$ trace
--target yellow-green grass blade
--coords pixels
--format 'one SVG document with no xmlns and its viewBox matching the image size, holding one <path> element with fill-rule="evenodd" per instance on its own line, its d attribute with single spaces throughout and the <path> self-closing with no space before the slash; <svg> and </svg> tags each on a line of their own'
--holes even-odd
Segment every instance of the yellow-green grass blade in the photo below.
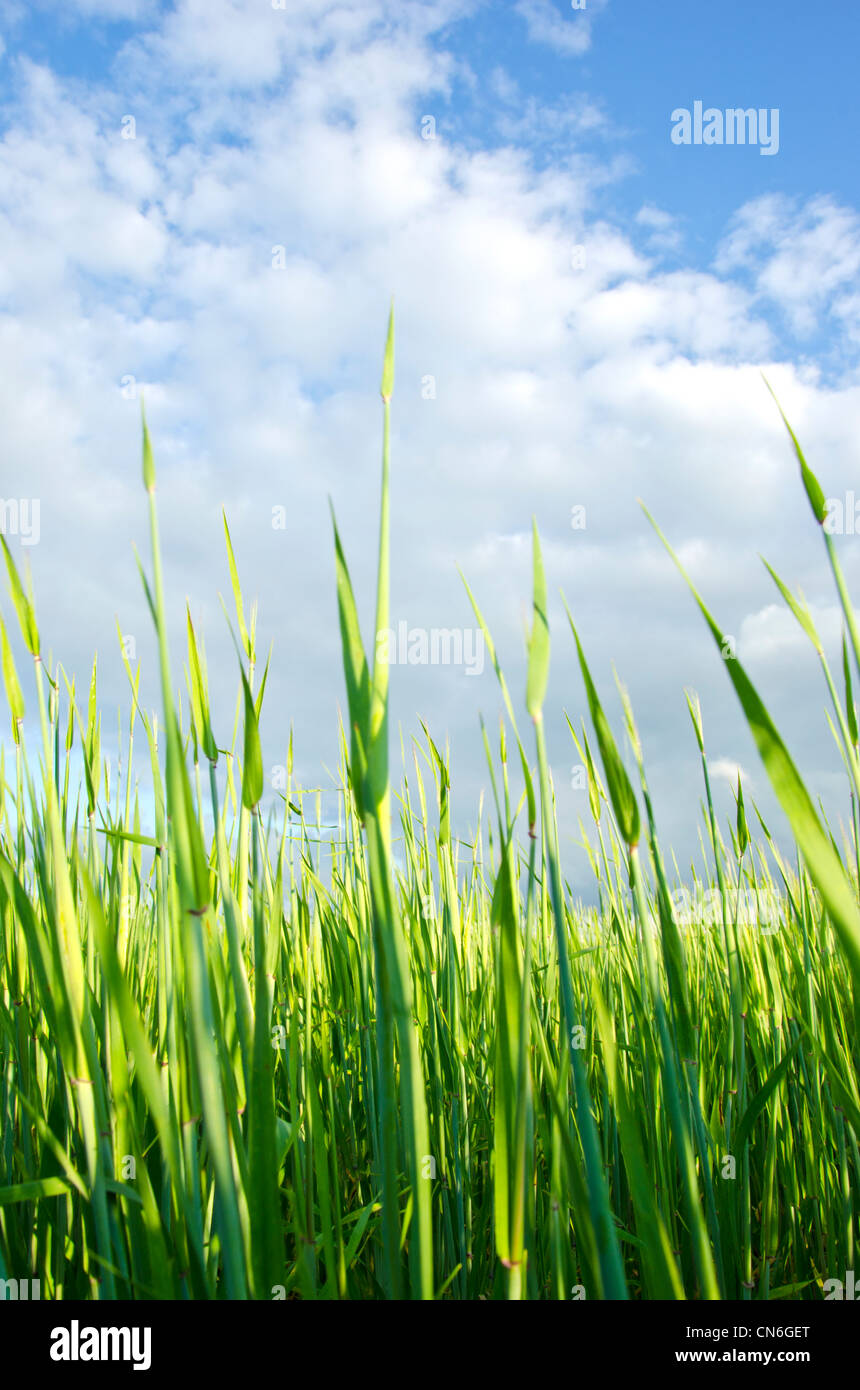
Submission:
<svg viewBox="0 0 860 1390">
<path fill-rule="evenodd" d="M 774 791 L 789 822 L 811 876 L 821 894 L 850 965 L 856 988 L 860 991 L 860 914 L 855 897 L 842 865 L 819 821 L 812 800 L 792 759 L 767 710 L 737 657 L 731 654 L 731 649 L 671 546 L 647 510 L 642 508 L 689 587 L 722 656 Z"/>
</svg>

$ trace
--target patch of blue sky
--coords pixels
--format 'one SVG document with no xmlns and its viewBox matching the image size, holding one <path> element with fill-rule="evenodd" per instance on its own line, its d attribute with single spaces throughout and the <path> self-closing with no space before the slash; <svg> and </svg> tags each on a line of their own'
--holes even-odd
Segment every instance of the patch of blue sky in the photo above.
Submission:
<svg viewBox="0 0 860 1390">
<path fill-rule="evenodd" d="M 65 5 L 61 1 L 50 5 L 40 4 L 0 7 L 0 29 L 6 48 L 5 59 L 23 54 L 32 62 L 49 68 L 59 76 L 97 83 L 103 82 L 108 75 L 116 53 L 124 43 L 142 29 L 140 22 L 125 16 L 85 15 L 73 5 Z"/>
<path fill-rule="evenodd" d="M 608 160 L 624 154 L 617 177 L 599 184 L 595 193 L 598 212 L 629 223 L 644 204 L 659 207 L 680 220 L 685 234 L 684 263 L 707 269 L 731 214 L 745 202 L 771 192 L 804 198 L 823 192 L 851 205 L 858 201 L 858 161 L 846 153 L 860 146 L 860 107 L 856 100 L 856 61 L 860 46 L 860 6 L 847 3 L 815 8 L 804 0 L 716 0 L 709 4 L 690 4 L 688 0 L 612 0 L 591 17 L 591 45 L 582 55 L 559 52 L 547 43 L 529 41 L 527 22 L 511 5 L 486 6 L 438 37 L 437 43 L 467 67 L 476 81 L 458 80 L 442 125 L 450 119 L 452 134 L 492 149 L 510 142 L 512 130 L 539 164 L 579 157 Z M 779 111 L 779 151 L 770 157 L 758 145 L 677 146 L 671 139 L 673 110 L 692 107 L 696 101 L 720 110 L 740 107 Z M 561 0 L 546 0 L 566 25 L 582 24 L 589 12 L 574 11 Z"/>
</svg>

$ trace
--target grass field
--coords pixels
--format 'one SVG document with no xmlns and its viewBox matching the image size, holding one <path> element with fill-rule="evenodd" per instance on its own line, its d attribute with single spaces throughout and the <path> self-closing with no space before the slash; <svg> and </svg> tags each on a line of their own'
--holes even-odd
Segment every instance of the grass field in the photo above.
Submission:
<svg viewBox="0 0 860 1390">
<path fill-rule="evenodd" d="M 735 824 L 718 825 L 697 698 L 688 695 L 690 751 L 701 755 L 703 876 L 683 881 L 657 833 L 632 710 L 624 698 L 629 764 L 605 716 L 573 623 L 554 640 L 577 643 L 590 721 L 569 729 L 589 779 L 595 909 L 564 879 L 543 719 L 550 650 L 544 569 L 536 530 L 527 691 L 509 691 L 475 597 L 471 598 L 508 714 L 501 736 L 484 729 L 489 807 L 468 844 L 454 835 L 449 808 L 450 766 L 429 732 L 393 776 L 389 771 L 388 666 L 366 658 L 345 556 L 335 528 L 334 549 L 349 727 L 342 731 L 338 829 L 323 826 L 318 797 L 293 785 L 291 752 L 286 788 L 263 818 L 264 779 L 259 727 L 266 682 L 227 533 L 240 676 L 233 731 L 211 727 L 204 648 L 188 617 L 183 694 L 169 658 L 152 449 L 144 423 L 143 474 L 153 534 L 149 578 L 141 572 L 160 647 L 162 710 L 157 717 L 136 703 L 140 673 L 125 658 L 130 690 L 121 777 L 103 760 L 95 677 L 82 703 L 69 674 L 45 660 L 33 601 L 4 542 L 11 607 L 33 662 L 37 721 L 30 725 L 6 627 L 2 629 L 3 676 L 13 739 L 6 738 L 0 798 L 0 1279 L 39 1279 L 42 1298 L 241 1299 L 819 1299 L 856 1264 L 859 1118 L 860 914 L 858 907 L 858 733 L 852 686 L 860 674 L 860 636 L 825 515 L 824 495 L 790 436 L 845 616 L 842 669 L 832 674 L 806 606 L 773 577 L 821 657 L 833 730 L 847 773 L 846 836 L 832 834 L 739 661 L 695 593 L 715 640 L 715 677 L 739 700 L 798 848 L 788 862 L 739 785 Z M 391 324 L 382 379 L 384 431 L 376 632 L 389 628 L 389 420 L 394 364 Z M 143 834 L 134 757 L 154 781 L 154 834 Z"/>
</svg>

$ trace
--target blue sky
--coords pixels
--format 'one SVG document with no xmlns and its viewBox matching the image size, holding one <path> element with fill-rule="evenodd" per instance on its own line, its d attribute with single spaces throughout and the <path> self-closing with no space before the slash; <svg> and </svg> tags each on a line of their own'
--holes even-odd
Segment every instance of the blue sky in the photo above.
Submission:
<svg viewBox="0 0 860 1390">
<path fill-rule="evenodd" d="M 151 700 L 154 652 L 130 545 L 147 546 L 139 478 L 138 400 L 144 390 L 158 457 L 166 565 L 179 647 L 186 596 L 206 639 L 225 718 L 232 725 L 234 658 L 216 594 L 226 586 L 219 513 L 226 506 L 247 592 L 260 595 L 261 641 L 276 643 L 263 733 L 270 766 L 280 763 L 292 722 L 302 774 L 312 786 L 334 761 L 341 684 L 327 504 L 333 497 L 370 622 L 379 436 L 377 380 L 389 295 L 399 307 L 394 490 L 394 618 L 417 628 L 469 628 L 459 565 L 484 604 L 513 688 L 521 679 L 532 514 L 542 528 L 554 608 L 551 757 L 571 842 L 585 806 L 569 770 L 575 758 L 561 711 L 581 718 L 582 693 L 557 591 L 564 588 L 613 709 L 612 662 L 634 695 L 659 811 L 681 854 L 696 852 L 691 830 L 699 793 L 682 689 L 699 688 L 726 807 L 738 765 L 764 808 L 769 794 L 706 633 L 640 515 L 642 495 L 676 543 L 771 703 L 816 790 L 837 817 L 845 811 L 838 757 L 829 745 L 814 659 L 777 603 L 759 553 L 806 591 L 832 653 L 838 651 L 839 615 L 762 371 L 775 383 L 830 497 L 844 497 L 858 474 L 860 295 L 856 75 L 860 13 L 849 5 L 640 3 L 591 0 L 583 12 L 555 0 L 413 0 L 292 0 L 285 11 L 259 0 L 0 1 L 0 417 L 4 422 L 2 496 L 40 501 L 41 534 L 27 550 L 45 628 L 66 668 L 83 679 L 97 647 L 105 700 L 126 701 L 114 623 L 134 636 Z M 396 716 L 410 734 L 422 715 L 455 757 L 454 811 L 467 826 L 484 782 L 478 713 L 494 719 L 500 702 L 491 675 L 434 665 L 396 668 L 391 684 Z M 670 138 L 672 110 L 694 104 L 779 110 L 779 154 L 738 146 L 677 146 Z M 856 587 L 860 541 L 844 536 L 844 565 Z M 436 120 L 435 140 L 421 139 L 422 117 Z M 571 529 L 572 508 L 585 507 L 586 528 Z"/>
</svg>

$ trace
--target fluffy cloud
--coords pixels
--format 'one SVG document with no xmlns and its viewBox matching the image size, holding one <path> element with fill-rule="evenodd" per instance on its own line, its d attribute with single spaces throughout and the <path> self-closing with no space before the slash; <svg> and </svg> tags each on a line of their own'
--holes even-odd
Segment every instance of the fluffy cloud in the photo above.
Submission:
<svg viewBox="0 0 860 1390">
<path fill-rule="evenodd" d="M 517 0 L 513 8 L 526 22 L 529 38 L 534 42 L 547 45 L 565 56 L 577 56 L 587 51 L 591 44 L 591 23 L 593 14 L 604 7 L 599 0 L 591 0 L 590 6 L 583 3 L 572 3 L 567 13 L 563 14 L 550 0 Z"/>
<path fill-rule="evenodd" d="M 717 758 L 710 763 L 710 773 L 713 778 L 727 782 L 732 788 L 736 789 L 739 777 L 743 786 L 747 786 L 747 791 L 753 785 L 753 781 L 748 772 L 739 764 L 723 758 Z"/>
<path fill-rule="evenodd" d="M 856 287 L 860 271 L 860 213 L 839 205 L 829 197 L 817 196 L 804 205 L 783 195 L 770 195 L 753 200 L 739 211 L 723 243 L 716 264 L 720 271 L 746 270 L 750 273 L 758 296 L 776 305 L 786 316 L 796 332 L 806 335 L 814 331 L 829 316 L 836 320 L 838 328 L 860 342 L 860 311 Z"/>
</svg>

